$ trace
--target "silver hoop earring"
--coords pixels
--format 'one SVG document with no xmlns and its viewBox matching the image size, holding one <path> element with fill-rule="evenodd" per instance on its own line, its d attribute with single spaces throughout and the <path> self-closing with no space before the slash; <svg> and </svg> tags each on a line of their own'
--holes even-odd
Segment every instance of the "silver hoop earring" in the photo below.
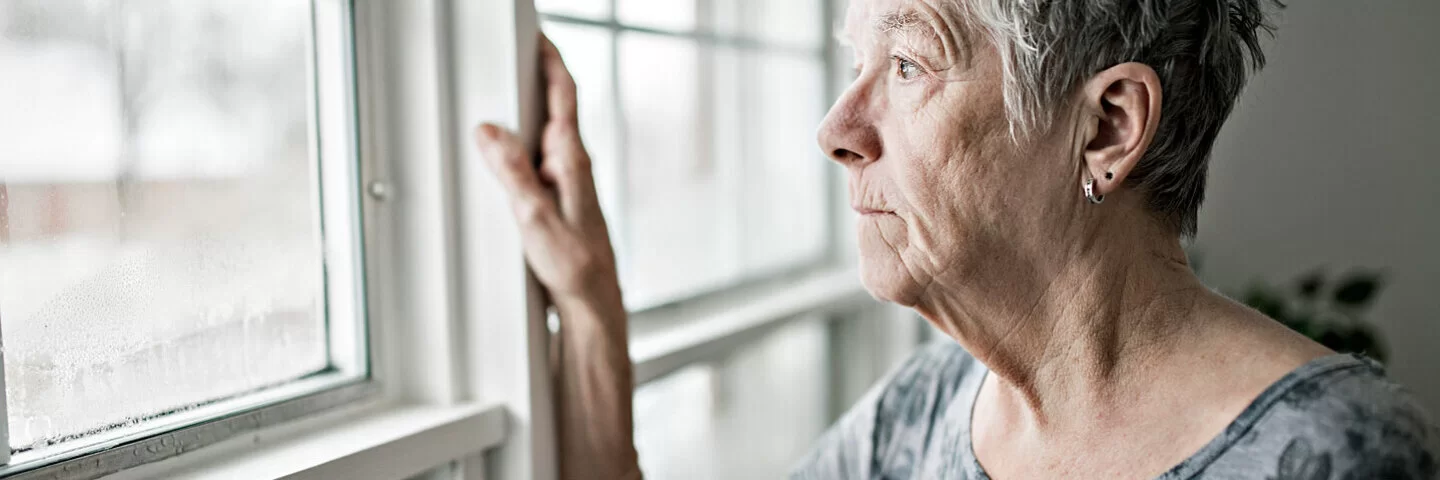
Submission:
<svg viewBox="0 0 1440 480">
<path fill-rule="evenodd" d="M 1095 183 L 1094 178 L 1088 178 L 1085 182 L 1083 188 L 1086 199 L 1092 204 L 1101 204 L 1104 200 L 1104 195 L 1096 195 L 1094 187 Z"/>
</svg>

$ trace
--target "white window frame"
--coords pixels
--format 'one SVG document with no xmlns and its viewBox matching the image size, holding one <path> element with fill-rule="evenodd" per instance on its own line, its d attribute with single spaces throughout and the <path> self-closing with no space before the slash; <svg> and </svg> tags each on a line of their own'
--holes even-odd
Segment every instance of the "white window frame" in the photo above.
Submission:
<svg viewBox="0 0 1440 480">
<path fill-rule="evenodd" d="M 548 336 L 540 286 L 527 271 L 506 199 L 472 145 L 471 129 L 480 121 L 497 122 L 519 131 L 534 148 L 543 117 L 536 51 L 537 17 L 531 0 L 317 0 L 317 9 L 340 8 L 353 15 L 356 122 L 365 223 L 365 268 L 370 377 L 368 381 L 133 442 L 21 474 L 13 478 L 306 478 L 399 479 L 429 473 L 432 478 L 553 480 L 558 473 L 550 375 L 546 364 Z M 637 387 L 689 365 L 715 360 L 789 322 L 817 318 L 832 319 L 878 308 L 858 282 L 852 233 L 836 221 L 849 211 L 844 201 L 834 201 L 832 252 L 824 264 L 632 314 L 631 348 Z M 907 349 L 919 328 L 900 322 L 888 342 Z M 844 191 L 838 170 L 828 180 L 833 201 Z M 832 19 L 836 0 L 823 0 L 825 16 Z M 837 56 L 831 42 L 825 42 L 827 58 Z"/>
</svg>

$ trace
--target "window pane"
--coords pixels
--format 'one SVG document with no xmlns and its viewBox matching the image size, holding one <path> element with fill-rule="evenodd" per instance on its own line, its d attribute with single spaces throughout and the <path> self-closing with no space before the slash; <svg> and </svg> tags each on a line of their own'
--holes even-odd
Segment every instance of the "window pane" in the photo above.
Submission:
<svg viewBox="0 0 1440 480">
<path fill-rule="evenodd" d="M 641 309 L 685 298 L 821 260 L 829 248 L 827 168 L 814 143 L 814 131 L 825 111 L 826 65 L 818 47 L 812 54 L 791 48 L 742 48 L 728 42 L 620 30 L 613 39 L 605 28 L 549 21 L 545 26 L 570 63 L 581 93 L 582 127 L 595 160 L 598 187 L 615 242 L 629 308 Z M 760 1 L 712 1 L 705 10 L 718 27 L 731 28 L 731 34 L 791 46 L 820 33 L 819 0 L 804 0 L 788 7 L 776 7 Z M 621 22 L 678 30 L 695 27 L 695 2 L 621 1 Z M 777 36 L 740 22 L 743 18 L 782 14 L 799 16 L 776 28 Z M 617 85 L 613 83 L 608 63 L 615 62 Z"/>
<path fill-rule="evenodd" d="M 715 0 L 710 5 L 710 16 L 703 21 L 717 34 L 730 37 L 741 37 L 760 41 L 769 44 L 818 49 L 828 39 L 823 38 L 822 25 L 821 0 Z"/>
<path fill-rule="evenodd" d="M 596 19 L 602 19 L 609 16 L 610 10 L 610 0 L 534 0 L 536 10 L 542 13 L 555 14 Z"/>
<path fill-rule="evenodd" d="M 150 2 L 58 0 L 8 0 L 0 4 L 0 70 L 5 72 L 7 88 L 0 89 L 0 208 L 0 303 L 11 445 L 25 449 L 272 386 L 325 369 L 328 363 L 317 165 L 311 152 L 310 3 L 296 0 Z"/>
<path fill-rule="evenodd" d="M 790 0 L 784 1 L 762 0 L 747 0 L 758 12 L 752 25 L 755 30 L 751 34 L 766 41 L 797 46 L 805 46 L 819 48 L 827 39 L 823 37 L 822 30 L 823 17 L 820 6 L 821 0 Z"/>
<path fill-rule="evenodd" d="M 698 480 L 715 479 L 785 478 L 790 468 L 804 455 L 830 422 L 827 406 L 829 390 L 827 383 L 826 331 L 823 324 L 811 322 L 786 327 L 716 363 L 689 367 L 636 389 L 634 404 L 636 444 L 645 478 Z"/>
<path fill-rule="evenodd" d="M 737 236 L 736 158 L 715 158 L 709 147 L 712 106 L 702 92 L 703 83 L 712 80 L 700 72 L 699 50 L 693 41 L 639 34 L 625 34 L 620 37 L 620 81 L 627 140 L 624 224 L 629 238 L 624 248 L 628 262 L 621 267 L 629 305 L 633 307 L 647 306 L 689 295 L 735 281 L 740 273 Z"/>
<path fill-rule="evenodd" d="M 745 104 L 752 106 L 743 123 L 748 138 L 746 154 L 736 157 L 743 162 L 743 188 L 738 197 L 743 201 L 742 249 L 747 276 L 751 276 L 817 261 L 825 254 L 828 200 L 825 180 L 830 168 L 815 142 L 815 132 L 826 108 L 823 87 L 825 80 L 823 63 L 813 57 L 758 53 L 746 53 L 748 86 Z"/>
<path fill-rule="evenodd" d="M 696 0 L 619 0 L 617 8 L 617 18 L 620 23 L 630 25 L 676 31 L 694 30 L 696 26 Z"/>
</svg>

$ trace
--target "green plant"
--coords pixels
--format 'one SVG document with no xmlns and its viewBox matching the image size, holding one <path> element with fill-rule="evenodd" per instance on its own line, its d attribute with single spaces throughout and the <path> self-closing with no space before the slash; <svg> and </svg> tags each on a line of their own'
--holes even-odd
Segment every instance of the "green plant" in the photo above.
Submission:
<svg viewBox="0 0 1440 480">
<path fill-rule="evenodd" d="M 1355 270 L 1333 280 L 1323 268 L 1303 274 L 1290 285 L 1283 288 L 1260 281 L 1253 282 L 1242 294 L 1234 297 L 1253 308 L 1298 332 L 1338 352 L 1362 353 L 1379 361 L 1385 361 L 1387 353 L 1384 343 L 1375 327 L 1363 318 L 1383 286 L 1382 274 L 1376 271 Z"/>
</svg>

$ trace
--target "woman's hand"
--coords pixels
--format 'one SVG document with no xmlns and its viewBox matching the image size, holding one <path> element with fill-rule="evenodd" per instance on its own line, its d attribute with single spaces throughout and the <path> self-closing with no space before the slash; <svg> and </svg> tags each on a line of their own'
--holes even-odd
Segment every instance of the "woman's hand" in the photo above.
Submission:
<svg viewBox="0 0 1440 480">
<path fill-rule="evenodd" d="M 542 35 L 540 39 L 540 53 L 546 83 L 548 120 L 542 133 L 540 166 L 538 172 L 531 162 L 533 158 L 515 134 L 493 124 L 483 124 L 476 131 L 477 143 L 489 167 L 507 190 L 529 264 L 558 307 L 584 305 L 590 308 L 613 309 L 621 305 L 613 250 L 595 190 L 590 159 L 581 142 L 577 118 L 576 87 L 555 46 Z"/>
<path fill-rule="evenodd" d="M 507 190 L 531 269 L 548 290 L 561 320 L 560 333 L 552 339 L 552 365 L 555 383 L 561 479 L 640 479 L 638 456 L 633 446 L 632 396 L 633 380 L 627 342 L 627 322 L 617 278 L 614 256 L 594 186 L 589 157 L 582 144 L 578 128 L 575 84 L 554 45 L 541 35 L 540 49 L 546 83 L 549 118 L 542 133 L 540 166 L 537 172 L 531 162 L 531 156 L 517 135 L 490 124 L 480 126 L 476 131 L 477 143 L 489 167 Z"/>
</svg>

